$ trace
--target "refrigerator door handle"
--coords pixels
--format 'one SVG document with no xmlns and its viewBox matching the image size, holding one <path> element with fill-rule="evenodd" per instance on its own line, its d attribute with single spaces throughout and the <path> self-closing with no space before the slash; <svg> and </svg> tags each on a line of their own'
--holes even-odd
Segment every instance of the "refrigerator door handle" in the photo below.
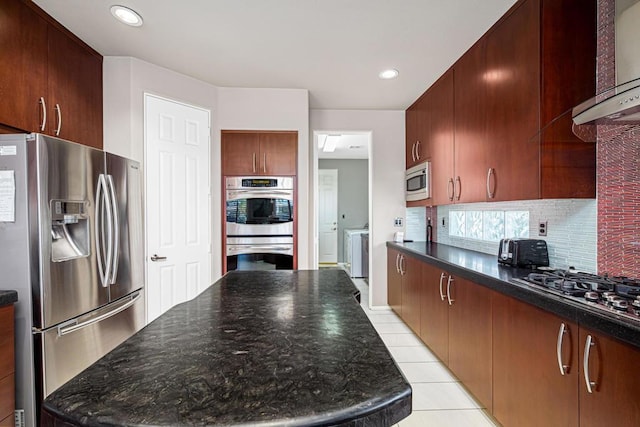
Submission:
<svg viewBox="0 0 640 427">
<path fill-rule="evenodd" d="M 119 223 L 120 225 L 119 214 L 115 190 L 115 186 L 112 175 L 107 175 L 107 182 L 109 190 L 109 196 L 111 204 L 113 223 L 113 234 L 110 243 L 112 246 L 113 257 L 111 267 L 111 271 L 108 280 L 108 284 L 115 284 L 118 271 L 119 249 Z"/>
<path fill-rule="evenodd" d="M 105 203 L 104 195 L 106 182 L 103 174 L 100 174 L 98 178 L 95 201 L 95 220 L 94 224 L 96 244 L 96 254 L 100 280 L 101 286 L 106 287 L 107 285 L 107 267 L 104 260 L 105 254 L 105 237 L 103 234 L 103 226 Z"/>
<path fill-rule="evenodd" d="M 77 318 L 70 321 L 57 327 L 59 337 L 64 335 L 69 334 L 104 320 L 117 314 L 127 309 L 137 302 L 141 296 L 140 290 L 124 298 L 119 302 L 124 302 L 124 303 L 107 312 L 91 318 L 87 320 L 79 322 Z"/>
</svg>

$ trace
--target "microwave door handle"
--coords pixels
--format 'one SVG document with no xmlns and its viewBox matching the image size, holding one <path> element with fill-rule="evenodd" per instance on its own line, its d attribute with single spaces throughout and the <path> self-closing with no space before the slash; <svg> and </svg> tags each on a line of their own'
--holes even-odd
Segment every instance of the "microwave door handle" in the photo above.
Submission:
<svg viewBox="0 0 640 427">
<path fill-rule="evenodd" d="M 109 191 L 109 196 L 111 201 L 113 228 L 113 234 L 111 240 L 113 256 L 111 267 L 111 273 L 109 279 L 109 284 L 115 284 L 118 270 L 119 254 L 119 225 L 120 227 L 119 215 L 115 190 L 115 186 L 112 175 L 107 175 L 107 180 Z"/>
</svg>

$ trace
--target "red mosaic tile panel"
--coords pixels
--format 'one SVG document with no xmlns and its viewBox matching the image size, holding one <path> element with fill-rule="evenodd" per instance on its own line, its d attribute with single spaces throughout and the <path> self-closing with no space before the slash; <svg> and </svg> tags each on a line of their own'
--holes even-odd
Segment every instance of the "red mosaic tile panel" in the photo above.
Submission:
<svg viewBox="0 0 640 427">
<path fill-rule="evenodd" d="M 597 161 L 598 233 L 598 270 L 599 274 L 622 275 L 640 278 L 640 125 L 632 126 L 602 126 L 598 126 Z M 599 0 L 597 70 L 597 84 L 598 92 L 611 87 L 615 84 L 615 57 L 614 24 L 615 0 Z"/>
</svg>

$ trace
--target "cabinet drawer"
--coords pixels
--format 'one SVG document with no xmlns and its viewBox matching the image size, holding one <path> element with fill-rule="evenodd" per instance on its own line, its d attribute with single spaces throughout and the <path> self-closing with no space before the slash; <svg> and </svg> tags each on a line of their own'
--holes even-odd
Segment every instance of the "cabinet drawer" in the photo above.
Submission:
<svg viewBox="0 0 640 427">
<path fill-rule="evenodd" d="M 9 417 L 13 421 L 13 412 L 15 408 L 14 377 L 14 373 L 8 376 L 0 379 L 0 419 L 3 420 L 0 426 L 4 426 L 5 418 Z"/>
</svg>

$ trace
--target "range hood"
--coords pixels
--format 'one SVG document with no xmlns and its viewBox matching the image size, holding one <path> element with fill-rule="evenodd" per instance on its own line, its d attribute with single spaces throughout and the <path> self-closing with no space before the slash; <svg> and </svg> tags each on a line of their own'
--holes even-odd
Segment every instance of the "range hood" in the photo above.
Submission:
<svg viewBox="0 0 640 427">
<path fill-rule="evenodd" d="M 572 115 L 573 121 L 575 125 L 589 124 L 640 124 L 640 79 L 637 79 L 608 90 L 585 102 L 584 102 L 572 109 Z"/>
</svg>

